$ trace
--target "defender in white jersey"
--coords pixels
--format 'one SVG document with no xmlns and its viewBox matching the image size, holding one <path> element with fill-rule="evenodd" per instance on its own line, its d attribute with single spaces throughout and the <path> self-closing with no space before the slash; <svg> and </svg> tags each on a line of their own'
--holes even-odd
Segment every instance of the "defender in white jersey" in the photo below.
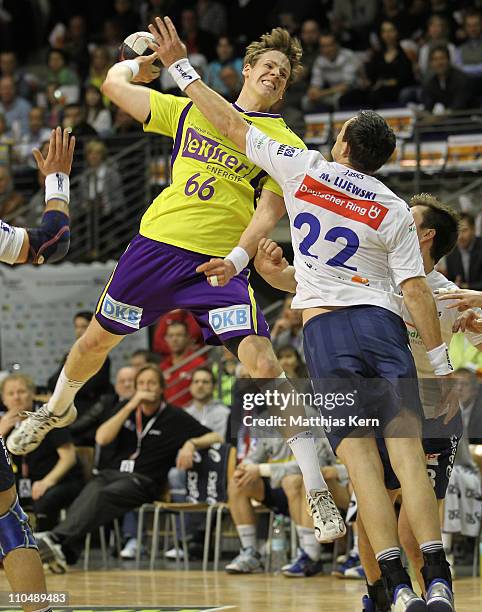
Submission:
<svg viewBox="0 0 482 612">
<path fill-rule="evenodd" d="M 66 131 L 58 128 L 51 133 L 48 153 L 45 160 L 38 149 L 33 152 L 39 169 L 46 177 L 46 207 L 40 226 L 27 229 L 14 227 L 0 220 L 0 262 L 10 264 L 39 263 L 61 260 L 68 251 L 69 241 L 69 178 L 75 142 Z M 47 589 L 37 545 L 26 515 L 19 503 L 16 490 L 14 477 L 8 453 L 0 435 L 0 561 L 2 561 L 12 592 L 46 593 Z M 38 603 L 38 598 L 29 597 L 23 605 L 25 612 L 50 612 L 50 607 L 44 603 Z"/>
<path fill-rule="evenodd" d="M 329 163 L 317 152 L 298 149 L 276 141 L 246 123 L 227 102 L 203 84 L 186 57 L 186 51 L 170 19 L 159 19 L 148 27 L 157 42 L 152 47 L 178 84 L 214 126 L 246 152 L 248 157 L 273 176 L 282 188 L 291 223 L 294 246 L 297 251 L 295 262 L 296 279 L 300 287 L 293 306 L 303 308 L 305 352 L 315 391 L 326 388 L 326 379 L 333 378 L 338 383 L 349 381 L 364 391 L 357 396 L 356 407 L 363 414 L 371 412 L 373 399 L 371 379 L 378 377 L 384 382 L 383 409 L 382 427 L 392 465 L 402 484 L 410 522 L 424 555 L 424 577 L 427 584 L 427 603 L 413 592 L 410 579 L 401 562 L 396 520 L 384 483 L 380 457 L 374 437 L 351 437 L 357 426 L 335 426 L 327 435 L 341 460 L 346 464 L 356 493 L 361 514 L 371 518 L 367 531 L 395 610 L 442 612 L 453 609 L 450 572 L 442 547 L 436 500 L 425 470 L 425 458 L 419 438 L 390 438 L 394 427 L 401 425 L 415 434 L 420 432 L 421 407 L 417 392 L 415 364 L 407 345 L 407 334 L 400 315 L 400 299 L 390 287 L 390 282 L 402 287 L 406 303 L 428 351 L 435 374 L 441 377 L 452 373 L 447 347 L 442 340 L 434 299 L 424 277 L 423 265 L 411 216 L 405 204 L 371 175 L 388 160 L 395 147 L 395 137 L 383 118 L 372 112 L 360 113 L 344 125 L 331 152 L 335 162 Z M 281 76 L 275 67 L 264 79 L 263 86 L 275 88 Z M 405 378 L 412 382 L 411 394 L 407 394 L 401 381 Z"/>
</svg>

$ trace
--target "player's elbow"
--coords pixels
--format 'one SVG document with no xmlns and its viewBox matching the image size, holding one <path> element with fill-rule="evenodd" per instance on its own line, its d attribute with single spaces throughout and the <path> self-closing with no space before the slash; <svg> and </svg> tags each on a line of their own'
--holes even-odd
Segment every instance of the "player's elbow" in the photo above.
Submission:
<svg viewBox="0 0 482 612">
<path fill-rule="evenodd" d="M 433 299 L 432 294 L 425 277 L 415 277 L 406 280 L 401 284 L 401 288 L 403 293 L 404 300 L 408 302 L 421 300 L 429 298 Z"/>
</svg>

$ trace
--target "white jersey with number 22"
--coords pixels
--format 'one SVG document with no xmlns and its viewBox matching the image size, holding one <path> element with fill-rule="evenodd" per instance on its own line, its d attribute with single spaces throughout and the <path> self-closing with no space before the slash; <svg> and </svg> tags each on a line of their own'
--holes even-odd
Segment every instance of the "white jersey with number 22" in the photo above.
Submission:
<svg viewBox="0 0 482 612">
<path fill-rule="evenodd" d="M 414 220 L 407 204 L 375 178 L 334 162 L 328 162 L 319 152 L 296 148 L 273 140 L 252 125 L 247 133 L 247 157 L 268 172 L 282 188 L 291 228 L 297 291 L 292 304 L 293 308 L 333 306 L 375 305 L 385 308 L 401 316 L 402 300 L 395 288 L 406 279 L 425 276 Z"/>
</svg>

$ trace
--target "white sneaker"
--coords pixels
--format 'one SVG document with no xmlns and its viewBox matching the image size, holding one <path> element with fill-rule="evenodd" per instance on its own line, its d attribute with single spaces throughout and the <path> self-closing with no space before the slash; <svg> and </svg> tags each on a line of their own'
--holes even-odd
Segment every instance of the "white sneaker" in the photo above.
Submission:
<svg viewBox="0 0 482 612">
<path fill-rule="evenodd" d="M 39 532 L 34 534 L 35 539 L 38 547 L 38 551 L 43 565 L 47 565 L 48 568 L 52 573 L 59 574 L 65 573 L 67 569 L 67 565 L 66 560 L 60 545 L 53 540 L 50 535 L 50 532 Z"/>
<path fill-rule="evenodd" d="M 427 612 L 425 600 L 417 595 L 408 585 L 400 585 L 395 591 L 393 599 L 392 612 Z"/>
<path fill-rule="evenodd" d="M 48 432 L 54 428 L 66 427 L 75 421 L 77 417 L 77 411 L 73 402 L 62 415 L 53 415 L 48 408 L 48 404 L 45 404 L 34 412 L 25 411 L 20 414 L 24 419 L 17 428 L 12 431 L 7 440 L 7 447 L 10 452 L 15 455 L 24 455 L 36 449 L 44 439 Z"/>
<path fill-rule="evenodd" d="M 121 550 L 120 555 L 121 558 L 127 560 L 132 560 L 136 559 L 137 549 L 137 538 L 129 538 L 126 543 L 123 549 Z"/>
<path fill-rule="evenodd" d="M 330 542 L 344 536 L 346 532 L 346 527 L 339 511 L 335 504 L 331 494 L 328 489 L 322 490 L 311 489 L 306 497 L 308 506 L 308 512 L 312 518 L 315 530 L 315 536 L 318 542 L 323 543 Z"/>
<path fill-rule="evenodd" d="M 167 559 L 172 560 L 184 560 L 184 553 L 183 549 L 177 549 L 174 547 L 164 553 L 164 557 Z"/>
</svg>

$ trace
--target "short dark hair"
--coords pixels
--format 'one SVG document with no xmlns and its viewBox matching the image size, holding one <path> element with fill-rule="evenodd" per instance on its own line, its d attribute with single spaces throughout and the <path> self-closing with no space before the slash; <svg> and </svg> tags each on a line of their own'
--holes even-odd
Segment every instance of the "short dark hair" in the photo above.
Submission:
<svg viewBox="0 0 482 612">
<path fill-rule="evenodd" d="M 345 130 L 344 136 L 344 140 L 349 146 L 349 159 L 355 170 L 359 170 L 364 173 L 371 174 L 375 172 L 386 163 L 393 153 L 396 146 L 396 141 L 395 134 L 386 121 L 382 116 L 375 112 L 370 110 L 365 110 L 358 113 L 354 119 L 349 122 Z"/>
<path fill-rule="evenodd" d="M 459 221 L 464 221 L 468 223 L 470 227 L 475 228 L 475 217 L 470 213 L 466 212 L 462 212 L 459 216 Z"/>
<path fill-rule="evenodd" d="M 459 222 L 459 215 L 452 209 L 448 206 L 442 203 L 433 195 L 426 193 L 421 193 L 412 197 L 410 201 L 410 206 L 423 206 L 424 208 L 421 229 L 435 229 L 435 236 L 429 253 L 436 264 L 443 256 L 447 255 L 453 250 L 457 243 Z"/>
<path fill-rule="evenodd" d="M 95 314 L 91 311 L 79 311 L 74 315 L 73 319 L 75 322 L 75 319 L 80 318 L 84 319 L 90 322 Z"/>
<path fill-rule="evenodd" d="M 147 349 L 138 349 L 131 354 L 131 358 L 139 356 L 145 357 L 146 363 L 150 363 L 157 364 L 160 362 L 160 356 L 156 353 Z"/>
<path fill-rule="evenodd" d="M 189 328 L 186 322 L 179 320 L 176 320 L 169 322 L 166 328 L 166 334 L 169 329 L 170 328 L 174 326 L 182 326 L 185 330 L 188 335 L 189 335 Z"/>
<path fill-rule="evenodd" d="M 54 53 L 61 55 L 66 66 L 69 62 L 69 56 L 67 52 L 63 49 L 57 48 L 51 48 L 48 50 L 47 57 L 47 61 L 49 60 L 50 56 Z"/>
<path fill-rule="evenodd" d="M 151 363 L 147 363 L 139 369 L 135 376 L 134 383 L 135 388 L 137 388 L 137 382 L 139 377 L 143 372 L 150 371 L 154 372 L 158 378 L 159 383 L 162 389 L 165 389 L 166 385 L 164 376 L 162 372 L 159 367 Z"/>
<path fill-rule="evenodd" d="M 211 377 L 212 382 L 213 386 L 214 386 L 216 382 L 216 378 L 213 372 L 209 367 L 205 366 L 200 366 L 193 370 L 191 376 L 191 383 L 196 373 L 200 372 L 204 372 L 209 374 Z"/>
<path fill-rule="evenodd" d="M 429 55 L 429 61 L 431 61 L 433 57 L 433 56 L 436 52 L 440 52 L 444 53 L 449 61 L 450 61 L 450 54 L 449 49 L 447 45 L 442 43 L 438 43 L 433 46 L 430 50 Z"/>
</svg>

